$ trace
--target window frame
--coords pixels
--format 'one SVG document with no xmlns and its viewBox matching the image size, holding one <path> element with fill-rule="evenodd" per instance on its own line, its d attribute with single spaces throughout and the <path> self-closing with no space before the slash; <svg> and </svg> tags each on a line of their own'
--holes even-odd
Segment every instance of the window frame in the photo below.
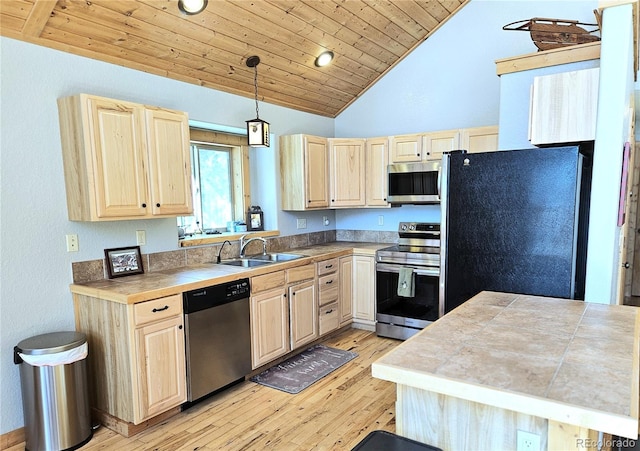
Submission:
<svg viewBox="0 0 640 451">
<path fill-rule="evenodd" d="M 251 204 L 250 191 L 250 173 L 249 148 L 246 141 L 246 136 L 223 132 L 202 129 L 194 127 L 190 127 L 190 145 L 199 145 L 229 148 L 231 165 L 230 174 L 232 199 L 233 209 L 232 214 L 235 221 L 244 221 L 246 212 Z M 193 186 L 194 206 L 194 210 L 196 207 L 196 186 Z M 223 233 L 227 231 L 225 227 L 213 229 Z M 185 222 L 182 217 L 178 217 L 178 225 Z M 195 168 L 193 160 L 190 170 L 192 174 Z M 191 182 L 195 184 L 193 177 Z"/>
</svg>

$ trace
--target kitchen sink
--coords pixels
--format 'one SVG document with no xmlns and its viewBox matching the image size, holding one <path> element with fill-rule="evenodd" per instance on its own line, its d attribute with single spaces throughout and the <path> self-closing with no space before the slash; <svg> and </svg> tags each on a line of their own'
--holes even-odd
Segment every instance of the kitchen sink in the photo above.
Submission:
<svg viewBox="0 0 640 451">
<path fill-rule="evenodd" d="M 249 267 L 253 267 L 267 265 L 275 262 L 270 260 L 265 259 L 245 258 L 235 258 L 228 260 L 222 260 L 219 264 L 234 266 Z"/>
<path fill-rule="evenodd" d="M 269 254 L 252 255 L 249 259 L 254 259 L 262 261 L 277 262 L 284 262 L 306 257 L 305 255 L 288 253 L 267 253 Z"/>
</svg>

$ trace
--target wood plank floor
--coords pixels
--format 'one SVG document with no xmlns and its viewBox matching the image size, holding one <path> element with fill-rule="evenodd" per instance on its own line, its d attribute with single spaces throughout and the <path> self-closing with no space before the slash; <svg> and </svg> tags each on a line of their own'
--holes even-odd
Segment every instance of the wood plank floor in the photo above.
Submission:
<svg viewBox="0 0 640 451">
<path fill-rule="evenodd" d="M 239 384 L 196 405 L 161 424 L 129 438 L 125 438 L 110 430 L 102 427 L 96 431 L 91 441 L 80 450 L 84 451 L 105 450 L 170 450 L 350 450 L 370 432 L 377 429 L 395 432 L 395 384 L 371 378 L 371 363 L 399 344 L 399 341 L 378 337 L 372 332 L 355 329 L 350 329 L 324 342 L 328 346 L 355 351 L 358 357 L 295 396 L 248 381 Z M 24 450 L 24 443 L 8 449 Z"/>
</svg>

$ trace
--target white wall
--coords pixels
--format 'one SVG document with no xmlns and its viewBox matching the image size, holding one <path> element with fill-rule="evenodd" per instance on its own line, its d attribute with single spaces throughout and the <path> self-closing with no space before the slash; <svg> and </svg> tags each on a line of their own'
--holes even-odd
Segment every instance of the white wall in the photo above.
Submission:
<svg viewBox="0 0 640 451">
<path fill-rule="evenodd" d="M 598 237 L 598 240 L 589 240 L 587 252 L 588 258 L 585 300 L 590 302 L 607 303 L 621 302 L 619 294 L 622 272 L 621 251 L 625 251 L 621 243 L 622 231 L 617 225 L 619 196 L 624 143 L 629 140 L 630 124 L 632 117 L 634 83 L 633 78 L 633 33 L 632 4 L 605 9 L 603 17 L 603 40 L 601 48 L 600 86 L 594 155 L 590 221 L 589 226 L 589 237 Z"/>
<path fill-rule="evenodd" d="M 528 114 L 528 98 L 500 99 L 501 78 L 496 75 L 495 60 L 538 51 L 528 32 L 502 30 L 503 26 L 514 21 L 536 17 L 547 17 L 577 20 L 587 23 L 595 23 L 593 11 L 597 6 L 597 1 L 531 1 L 473 0 L 348 108 L 335 119 L 336 137 L 369 137 L 500 124 L 500 134 L 510 134 L 510 124 L 499 122 L 501 102 Z M 427 221 L 439 221 L 440 215 L 438 206 L 404 206 L 394 209 L 374 209 L 361 212 L 339 210 L 336 214 L 337 227 L 371 230 L 397 230 L 398 222 L 410 220 Z M 385 216 L 383 227 L 377 225 L 380 214 Z"/>
<path fill-rule="evenodd" d="M 0 435 L 23 425 L 18 366 L 12 364 L 12 349 L 20 340 L 43 333 L 74 329 L 73 307 L 68 285 L 72 282 L 71 262 L 103 258 L 103 249 L 135 244 L 135 229 L 147 230 L 147 245 L 142 247 L 143 253 L 176 250 L 178 246 L 175 219 L 164 219 L 99 223 L 68 222 L 66 204 L 56 98 L 83 92 L 186 111 L 191 119 L 242 128 L 255 109 L 253 100 L 13 40 L 2 37 L 0 41 L 1 92 L 0 187 L 0 275 Z M 271 149 L 255 149 L 253 191 L 255 204 L 272 207 L 279 192 L 276 155 L 279 135 L 304 132 L 325 136 L 333 136 L 333 119 L 261 103 L 261 116 L 271 123 L 275 141 Z M 279 227 L 285 235 L 295 231 L 295 217 L 265 209 L 265 223 Z M 66 253 L 64 234 L 78 233 L 80 252 Z"/>
</svg>

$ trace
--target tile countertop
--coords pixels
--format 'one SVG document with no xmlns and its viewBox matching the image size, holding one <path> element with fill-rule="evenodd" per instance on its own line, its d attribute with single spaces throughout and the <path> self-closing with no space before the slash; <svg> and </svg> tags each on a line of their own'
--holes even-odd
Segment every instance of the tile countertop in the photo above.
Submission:
<svg viewBox="0 0 640 451">
<path fill-rule="evenodd" d="M 70 285 L 71 293 L 94 297 L 120 303 L 132 304 L 231 281 L 246 277 L 250 277 L 286 269 L 331 258 L 349 255 L 354 253 L 370 255 L 374 256 L 377 250 L 392 245 L 387 243 L 340 242 L 330 243 L 288 250 L 281 252 L 301 254 L 306 257 L 286 262 L 269 264 L 257 267 L 247 268 L 211 263 L 193 265 L 143 274 Z"/>
<path fill-rule="evenodd" d="M 635 439 L 638 433 L 640 308 L 635 307 L 597 304 L 561 299 L 493 292 L 481 292 L 372 364 L 373 377 L 424 390 Z"/>
</svg>

